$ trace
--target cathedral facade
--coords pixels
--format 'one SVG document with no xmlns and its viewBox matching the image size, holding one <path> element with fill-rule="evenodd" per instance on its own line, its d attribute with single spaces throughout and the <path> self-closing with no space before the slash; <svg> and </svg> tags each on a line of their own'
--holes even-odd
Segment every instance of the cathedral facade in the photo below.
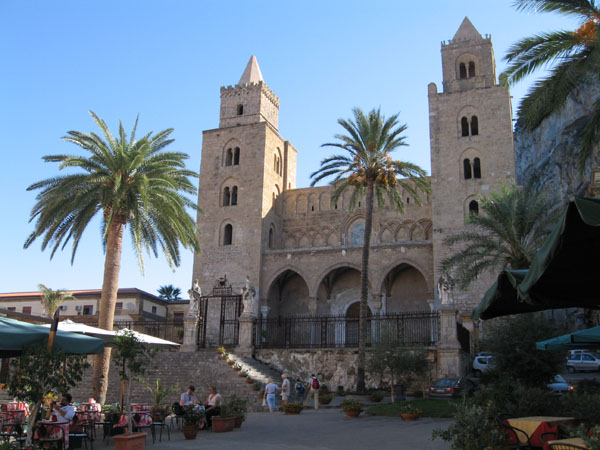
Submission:
<svg viewBox="0 0 600 450">
<path fill-rule="evenodd" d="M 236 86 L 222 87 L 219 128 L 203 131 L 203 137 L 198 204 L 205 213 L 198 216 L 201 251 L 194 256 L 193 280 L 198 280 L 203 292 L 211 291 L 217 279 L 226 276 L 234 289 L 242 288 L 247 276 L 256 289 L 256 314 L 268 317 L 302 315 L 357 316 L 360 293 L 360 272 L 365 214 L 364 204 L 351 211 L 349 205 L 350 191 L 332 204 L 332 186 L 301 188 L 296 187 L 296 160 L 302 153 L 278 133 L 279 100 L 263 80 L 256 58 L 252 57 Z M 441 275 L 437 265 L 451 250 L 442 241 L 450 234 L 462 230 L 469 215 L 479 213 L 479 198 L 499 188 L 503 182 L 514 183 L 515 176 L 510 93 L 497 80 L 491 37 L 480 35 L 466 17 L 453 39 L 442 44 L 443 85 L 441 90 L 432 82 L 428 87 L 430 119 L 431 173 L 432 195 L 422 197 L 420 206 L 404 192 L 405 212 L 400 214 L 389 205 L 374 208 L 372 243 L 369 274 L 369 309 L 372 314 L 436 310 L 440 304 L 436 287 Z M 471 312 L 491 283 L 491 277 L 483 276 L 466 291 L 454 289 L 452 295 L 464 327 L 472 331 Z"/>
</svg>

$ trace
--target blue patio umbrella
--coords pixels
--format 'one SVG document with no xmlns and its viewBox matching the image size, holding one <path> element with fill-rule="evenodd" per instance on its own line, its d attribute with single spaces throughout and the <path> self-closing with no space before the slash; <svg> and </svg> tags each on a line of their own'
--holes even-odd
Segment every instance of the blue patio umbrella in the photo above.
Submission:
<svg viewBox="0 0 600 450">
<path fill-rule="evenodd" d="M 600 348 L 600 326 L 599 326 L 563 335 L 535 343 L 538 350 L 562 350 L 592 348 Z"/>
<path fill-rule="evenodd" d="M 42 326 L 7 318 L 0 317 L 0 357 L 11 357 L 20 355 L 23 350 L 29 347 L 39 345 L 46 346 L 50 332 L 50 328 Z M 62 331 L 58 330 L 56 334 L 53 347 L 72 354 L 98 354 L 102 352 L 104 347 L 104 341 L 98 338 L 86 336 L 80 334 Z"/>
</svg>

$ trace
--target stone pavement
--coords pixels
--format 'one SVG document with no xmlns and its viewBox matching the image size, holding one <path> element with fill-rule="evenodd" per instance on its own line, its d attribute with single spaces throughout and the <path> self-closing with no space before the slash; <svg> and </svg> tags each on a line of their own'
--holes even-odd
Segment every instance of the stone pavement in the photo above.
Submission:
<svg viewBox="0 0 600 450">
<path fill-rule="evenodd" d="M 336 449 L 355 450 L 369 449 L 442 450 L 450 449 L 450 445 L 440 439 L 430 440 L 433 428 L 445 428 L 451 423 L 451 419 L 421 418 L 414 422 L 406 422 L 399 418 L 367 416 L 362 415 L 357 419 L 348 418 L 342 411 L 335 409 L 314 411 L 309 409 L 296 416 L 287 416 L 280 413 L 250 413 L 241 428 L 228 433 L 215 433 L 211 431 L 199 431 L 196 440 L 185 441 L 181 431 L 173 431 L 169 442 L 164 432 L 162 444 L 157 441 L 153 446 L 151 436 L 147 437 L 147 450 L 188 449 L 200 448 L 204 450 L 218 449 L 271 450 L 313 450 L 317 449 L 330 450 Z M 93 446 L 97 450 L 114 448 L 114 440 L 108 445 L 96 439 Z"/>
</svg>

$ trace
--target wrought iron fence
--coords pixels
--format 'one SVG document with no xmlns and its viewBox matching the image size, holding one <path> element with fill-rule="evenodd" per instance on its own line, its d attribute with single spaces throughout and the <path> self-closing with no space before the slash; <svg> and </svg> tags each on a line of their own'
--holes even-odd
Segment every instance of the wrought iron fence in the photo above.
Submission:
<svg viewBox="0 0 600 450">
<path fill-rule="evenodd" d="M 294 316 L 292 317 L 263 318 L 255 320 L 253 334 L 253 343 L 256 348 L 309 348 L 358 347 L 359 337 L 359 317 L 331 316 Z M 395 343 L 401 345 L 433 345 L 439 340 L 439 312 L 426 312 L 409 312 L 394 314 L 373 315 L 367 319 L 367 334 L 366 345 L 370 346 L 380 343 Z"/>
</svg>

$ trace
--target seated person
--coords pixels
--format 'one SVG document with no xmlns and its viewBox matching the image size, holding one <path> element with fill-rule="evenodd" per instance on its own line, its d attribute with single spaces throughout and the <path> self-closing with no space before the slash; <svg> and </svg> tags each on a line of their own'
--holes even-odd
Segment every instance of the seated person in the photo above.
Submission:
<svg viewBox="0 0 600 450">
<path fill-rule="evenodd" d="M 210 393 L 205 404 L 205 409 L 206 427 L 209 428 L 212 426 L 212 417 L 220 414 L 220 405 L 222 397 L 217 391 L 216 386 L 210 386 L 209 389 Z"/>
<path fill-rule="evenodd" d="M 69 423 L 73 418 L 75 414 L 75 408 L 71 405 L 72 397 L 70 393 L 66 393 L 62 395 L 59 406 L 56 402 L 51 403 L 51 407 L 48 413 L 55 417 L 55 421 L 63 423 Z"/>
<path fill-rule="evenodd" d="M 195 387 L 192 385 L 190 385 L 187 391 L 181 394 L 180 402 L 180 406 L 184 407 L 190 405 L 196 405 L 199 403 L 197 397 L 195 393 Z"/>
</svg>

